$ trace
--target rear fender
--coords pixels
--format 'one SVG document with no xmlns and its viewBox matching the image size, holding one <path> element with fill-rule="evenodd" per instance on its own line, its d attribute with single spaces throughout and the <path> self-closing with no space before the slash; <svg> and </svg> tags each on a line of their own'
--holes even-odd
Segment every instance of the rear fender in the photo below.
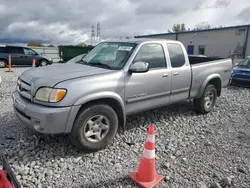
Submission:
<svg viewBox="0 0 250 188">
<path fill-rule="evenodd" d="M 221 84 L 221 80 L 222 80 L 220 75 L 218 74 L 213 74 L 209 76 L 208 76 L 203 83 L 200 88 L 198 94 L 197 98 L 203 97 L 202 96 L 202 95 L 206 87 L 211 80 L 215 79 L 219 79 L 220 81 L 220 86 Z M 222 89 L 220 88 L 219 88 L 220 90 Z"/>
</svg>

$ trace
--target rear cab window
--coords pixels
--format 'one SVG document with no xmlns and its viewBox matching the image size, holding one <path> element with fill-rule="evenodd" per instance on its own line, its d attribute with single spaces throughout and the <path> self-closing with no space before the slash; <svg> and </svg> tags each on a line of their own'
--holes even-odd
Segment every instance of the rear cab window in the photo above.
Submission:
<svg viewBox="0 0 250 188">
<path fill-rule="evenodd" d="M 172 67 L 175 68 L 181 67 L 185 65 L 185 58 L 183 50 L 181 46 L 181 45 L 174 43 L 168 43 L 167 46 L 170 58 L 171 64 Z"/>
</svg>

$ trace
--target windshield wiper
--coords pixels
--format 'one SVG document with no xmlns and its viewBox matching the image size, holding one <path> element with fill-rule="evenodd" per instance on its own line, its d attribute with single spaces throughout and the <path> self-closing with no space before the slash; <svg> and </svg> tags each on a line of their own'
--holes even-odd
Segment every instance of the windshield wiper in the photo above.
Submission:
<svg viewBox="0 0 250 188">
<path fill-rule="evenodd" d="M 90 63 L 81 59 L 82 60 L 80 60 L 75 63 L 79 64 L 82 64 L 92 66 Z"/>
<path fill-rule="evenodd" d="M 95 66 L 95 65 L 106 68 L 113 70 L 114 69 L 110 66 L 106 64 L 100 62 L 96 62 L 94 63 L 89 63 L 93 66 Z"/>
<path fill-rule="evenodd" d="M 80 60 L 75 63 L 84 64 L 88 64 L 88 62 L 81 59 L 82 60 Z"/>
</svg>

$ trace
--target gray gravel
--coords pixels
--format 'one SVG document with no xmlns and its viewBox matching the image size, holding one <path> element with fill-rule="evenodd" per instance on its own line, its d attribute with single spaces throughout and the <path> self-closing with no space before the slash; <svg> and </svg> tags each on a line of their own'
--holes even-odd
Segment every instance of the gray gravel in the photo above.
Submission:
<svg viewBox="0 0 250 188">
<path fill-rule="evenodd" d="M 128 178 L 128 174 L 137 168 L 143 150 L 143 146 L 146 136 L 146 128 L 152 122 L 156 127 L 156 138 L 157 172 L 165 177 L 158 187 L 198 187 L 202 188 L 211 187 L 230 187 L 245 188 L 250 186 L 250 107 L 250 98 L 249 89 L 231 87 L 223 90 L 222 95 L 218 100 L 215 110 L 211 114 L 197 116 L 193 111 L 191 105 L 187 103 L 177 104 L 128 117 L 127 127 L 125 131 L 120 130 L 114 141 L 108 148 L 93 154 L 87 154 L 77 151 L 72 145 L 67 136 L 60 135 L 56 136 L 41 135 L 25 128 L 23 124 L 18 121 L 13 112 L 11 94 L 15 87 L 17 75 L 28 68 L 14 68 L 14 73 L 5 73 L 3 69 L 0 70 L 3 82 L 0 86 L 0 102 L 1 106 L 0 113 L 0 152 L 6 154 L 12 167 L 23 187 L 122 187 L 138 187 Z"/>
</svg>

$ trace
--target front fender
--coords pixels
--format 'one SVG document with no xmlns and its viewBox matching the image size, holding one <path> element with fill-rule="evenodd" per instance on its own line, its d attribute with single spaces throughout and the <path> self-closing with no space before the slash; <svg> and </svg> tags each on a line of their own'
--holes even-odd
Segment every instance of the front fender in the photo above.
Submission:
<svg viewBox="0 0 250 188">
<path fill-rule="evenodd" d="M 120 95 L 119 95 L 116 93 L 108 91 L 104 91 L 102 92 L 95 93 L 85 96 L 83 96 L 76 100 L 76 103 L 75 101 L 74 106 L 84 105 L 85 104 L 92 101 L 104 99 L 112 99 L 116 101 L 120 105 L 122 112 L 124 120 L 124 126 L 126 122 L 126 115 L 125 106 L 123 100 Z"/>
<path fill-rule="evenodd" d="M 100 99 L 105 98 L 109 98 L 117 100 L 121 106 L 123 106 L 124 109 L 124 103 L 122 99 L 117 93 L 106 91 L 102 92 L 100 92 L 91 94 L 86 96 L 81 96 L 83 97 L 78 98 L 74 104 L 75 105 L 82 105 L 86 103 L 91 101 Z"/>
<path fill-rule="evenodd" d="M 121 108 L 123 115 L 123 126 L 125 126 L 126 122 L 126 115 L 125 110 L 124 103 L 122 99 L 118 94 L 111 92 L 100 92 L 89 95 L 83 96 L 78 98 L 73 105 L 68 119 L 67 126 L 65 132 L 67 133 L 71 132 L 75 119 L 82 105 L 83 105 L 89 102 L 93 101 L 107 98 L 112 99 L 117 101 Z"/>
<path fill-rule="evenodd" d="M 218 74 L 213 74 L 209 76 L 204 80 L 204 81 L 200 87 L 197 98 L 203 97 L 202 96 L 202 95 L 208 83 L 212 80 L 216 78 L 220 80 L 220 83 L 222 81 L 221 76 Z"/>
</svg>

